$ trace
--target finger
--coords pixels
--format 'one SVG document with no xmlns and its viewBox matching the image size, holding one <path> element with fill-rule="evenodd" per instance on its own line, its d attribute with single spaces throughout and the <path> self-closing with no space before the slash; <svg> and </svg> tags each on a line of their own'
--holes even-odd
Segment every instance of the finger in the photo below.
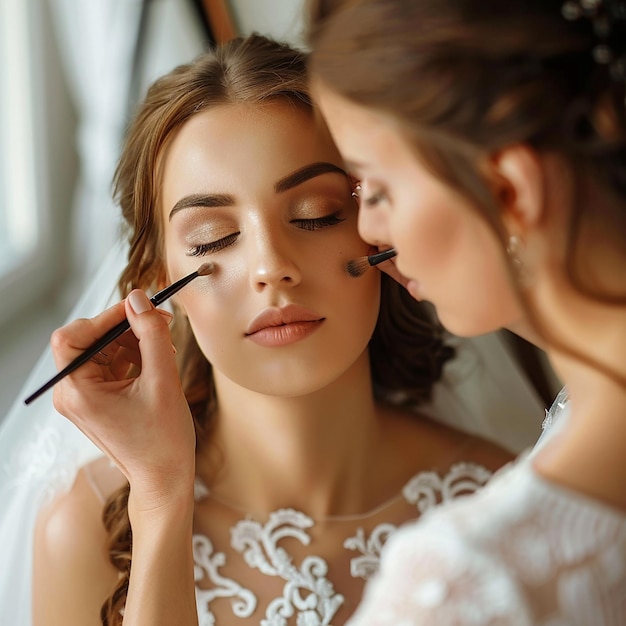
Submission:
<svg viewBox="0 0 626 626">
<path fill-rule="evenodd" d="M 141 368 L 141 358 L 139 348 L 136 341 L 134 348 L 127 348 L 124 346 L 119 346 L 118 350 L 108 366 L 108 378 L 116 380 L 122 380 L 136 377 Z M 135 372 L 131 375 L 129 372 Z"/>
<path fill-rule="evenodd" d="M 178 379 L 178 374 L 172 348 L 172 342 L 167 321 L 164 317 L 151 303 L 144 292 L 140 290 L 133 290 L 126 300 L 126 311 L 133 333 L 138 339 L 141 358 L 141 370 L 150 379 L 156 381 L 166 379 Z"/>
<path fill-rule="evenodd" d="M 171 312 L 165 309 L 160 308 L 156 308 L 157 312 L 162 316 L 168 325 L 169 327 L 172 324 L 174 316 Z"/>
<path fill-rule="evenodd" d="M 141 356 L 138 339 L 132 331 L 125 333 L 114 342 L 109 345 L 114 346 L 115 354 L 114 358 L 110 361 L 110 369 L 111 377 L 118 380 L 138 377 L 141 370 Z M 173 320 L 173 314 L 166 310 L 162 309 L 155 309 L 169 326 Z"/>
<path fill-rule="evenodd" d="M 406 288 L 409 281 L 404 275 L 400 273 L 395 264 L 392 260 L 388 260 L 381 263 L 377 266 L 380 270 L 384 272 L 390 276 L 399 283 Z"/>
<path fill-rule="evenodd" d="M 117 324 L 125 318 L 124 302 L 119 302 L 95 317 L 90 319 L 78 319 L 54 331 L 50 342 L 54 360 L 59 371 Z"/>
</svg>

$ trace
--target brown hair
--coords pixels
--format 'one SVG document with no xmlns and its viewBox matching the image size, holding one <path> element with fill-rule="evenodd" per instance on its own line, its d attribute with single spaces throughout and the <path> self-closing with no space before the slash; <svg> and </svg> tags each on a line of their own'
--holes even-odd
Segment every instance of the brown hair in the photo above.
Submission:
<svg viewBox="0 0 626 626">
<path fill-rule="evenodd" d="M 135 288 L 149 289 L 164 278 L 160 217 L 157 210 L 158 170 L 159 158 L 166 143 L 181 126 L 195 114 L 221 103 L 260 103 L 273 99 L 283 99 L 314 115 L 307 88 L 306 57 L 304 53 L 256 34 L 244 39 L 235 39 L 198 57 L 194 62 L 177 68 L 153 84 L 130 127 L 115 176 L 115 197 L 120 203 L 130 242 L 129 259 L 118 285 L 123 296 Z M 443 365 L 454 353 L 444 343 L 441 328 L 431 321 L 430 313 L 417 303 L 394 281 L 385 276 L 382 280 L 380 314 L 370 345 L 373 385 L 381 398 L 394 391 L 402 391 L 408 401 L 419 402 L 429 398 L 433 384 L 440 377 Z M 200 445 L 209 437 L 216 401 L 211 366 L 202 353 L 185 318 L 178 316 L 172 330 L 184 392 L 191 408 Z M 119 624 L 126 597 L 131 563 L 131 531 L 127 511 L 128 486 L 112 496 L 106 504 L 103 517 L 109 536 L 108 545 L 110 561 L 121 573 L 118 584 L 103 606 L 101 613 L 103 624 Z"/>
<path fill-rule="evenodd" d="M 626 290 L 616 293 L 594 287 L 593 257 L 579 241 L 584 232 L 599 232 L 611 241 L 622 258 L 626 240 L 626 105 L 626 66 L 620 78 L 617 65 L 597 63 L 592 53 L 599 40 L 590 19 L 568 21 L 562 14 L 563 0 L 361 0 L 309 0 L 308 10 L 312 73 L 336 92 L 354 102 L 391 115 L 413 141 L 416 153 L 436 175 L 471 201 L 504 240 L 505 235 L 498 207 L 480 164 L 490 155 L 509 145 L 524 144 L 561 155 L 569 167 L 576 200 L 571 216 L 566 270 L 573 284 L 588 295 L 612 302 L 626 302 Z M 626 64 L 626 16 L 613 15 L 610 46 Z"/>
</svg>

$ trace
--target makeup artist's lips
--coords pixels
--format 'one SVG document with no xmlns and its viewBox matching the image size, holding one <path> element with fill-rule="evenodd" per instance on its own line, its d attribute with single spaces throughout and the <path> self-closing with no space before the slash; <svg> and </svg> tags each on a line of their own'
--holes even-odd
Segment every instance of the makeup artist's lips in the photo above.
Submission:
<svg viewBox="0 0 626 626">
<path fill-rule="evenodd" d="M 314 312 L 298 305 L 288 305 L 281 308 L 270 308 L 263 311 L 252 321 L 245 334 L 247 338 L 262 346 L 271 347 L 277 347 L 300 341 L 319 328 L 325 319 Z"/>
</svg>

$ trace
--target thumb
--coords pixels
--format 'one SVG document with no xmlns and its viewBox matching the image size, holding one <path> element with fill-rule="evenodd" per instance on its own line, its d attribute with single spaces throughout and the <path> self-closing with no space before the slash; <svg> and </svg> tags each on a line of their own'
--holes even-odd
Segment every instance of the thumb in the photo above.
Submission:
<svg viewBox="0 0 626 626">
<path fill-rule="evenodd" d="M 142 372 L 150 376 L 154 376 L 158 378 L 162 376 L 178 376 L 172 346 L 172 342 L 167 321 L 154 306 L 142 290 L 133 290 L 126 299 L 126 314 L 132 330 L 138 341 L 142 364 Z"/>
</svg>

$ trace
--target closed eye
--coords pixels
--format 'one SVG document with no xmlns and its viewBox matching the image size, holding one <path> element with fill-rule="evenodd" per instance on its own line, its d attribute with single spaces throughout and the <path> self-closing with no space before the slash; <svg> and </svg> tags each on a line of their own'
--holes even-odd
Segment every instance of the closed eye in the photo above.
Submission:
<svg viewBox="0 0 626 626">
<path fill-rule="evenodd" d="M 240 232 L 236 232 L 213 242 L 205 243 L 190 247 L 187 252 L 187 256 L 202 256 L 219 251 L 235 242 Z"/>
<path fill-rule="evenodd" d="M 329 215 L 317 218 L 305 219 L 297 219 L 291 220 L 291 223 L 304 230 L 308 230 L 312 231 L 336 225 L 346 220 L 345 218 L 341 218 L 337 212 Z"/>
</svg>

